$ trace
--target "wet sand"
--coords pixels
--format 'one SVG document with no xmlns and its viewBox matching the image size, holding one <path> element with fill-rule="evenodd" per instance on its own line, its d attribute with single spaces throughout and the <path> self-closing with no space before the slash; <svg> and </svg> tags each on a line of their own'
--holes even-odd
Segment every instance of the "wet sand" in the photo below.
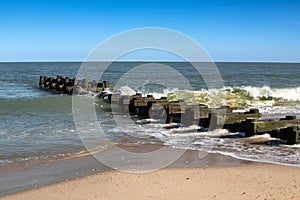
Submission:
<svg viewBox="0 0 300 200">
<path fill-rule="evenodd" d="M 102 172 L 111 170 L 111 168 L 103 164 L 89 154 L 88 155 L 84 155 L 55 160 L 35 160 L 11 164 L 2 164 L 0 168 L 0 196 L 28 189 L 34 188 L 59 182 L 69 180 Z M 217 154 L 209 154 L 205 157 L 200 159 L 198 151 L 194 151 L 188 150 L 179 159 L 169 165 L 170 168 L 186 168 L 228 166 L 236 166 L 249 164 L 251 162 L 235 159 L 231 157 Z M 139 146 L 131 146 L 121 147 L 131 152 L 150 152 L 158 149 L 162 146 L 156 145 L 149 145 L 151 146 L 144 145 L 143 147 Z M 122 166 L 122 159 L 116 150 L 109 149 L 105 155 L 110 158 L 114 159 L 114 162 L 119 162 L 120 166 Z M 177 150 L 169 148 L 170 152 L 177 152 Z M 153 163 L 148 163 L 150 167 Z"/>
<path fill-rule="evenodd" d="M 138 173 L 134 174 L 113 170 L 102 164 L 92 156 L 85 156 L 49 162 L 43 161 L 25 165 L 19 166 L 8 165 L 0 170 L 0 187 L 1 195 L 0 199 L 72 199 L 299 199 L 300 195 L 299 191 L 300 187 L 300 169 L 298 168 L 268 164 L 262 164 L 235 159 L 230 157 L 217 154 L 209 154 L 203 158 L 199 158 L 199 152 L 195 151 L 186 151 L 177 161 L 173 163 L 167 168 L 156 171 L 145 173 Z M 134 147 L 129 147 L 133 152 L 138 150 Z M 171 151 L 177 151 L 172 148 Z"/>
</svg>

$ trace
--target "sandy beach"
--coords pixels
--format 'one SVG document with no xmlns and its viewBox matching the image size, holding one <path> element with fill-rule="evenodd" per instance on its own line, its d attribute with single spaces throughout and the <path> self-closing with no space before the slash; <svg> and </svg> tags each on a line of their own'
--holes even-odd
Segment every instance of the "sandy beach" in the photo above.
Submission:
<svg viewBox="0 0 300 200">
<path fill-rule="evenodd" d="M 300 195 L 299 191 L 300 187 L 300 170 L 296 168 L 267 164 L 259 164 L 250 166 L 230 167 L 195 168 L 181 169 L 165 169 L 151 173 L 141 174 L 132 174 L 116 171 L 109 171 L 69 181 L 59 183 L 18 193 L 0 198 L 5 200 L 42 199 L 49 200 L 55 199 L 59 200 L 72 199 L 250 199 L 299 199 Z"/>
</svg>

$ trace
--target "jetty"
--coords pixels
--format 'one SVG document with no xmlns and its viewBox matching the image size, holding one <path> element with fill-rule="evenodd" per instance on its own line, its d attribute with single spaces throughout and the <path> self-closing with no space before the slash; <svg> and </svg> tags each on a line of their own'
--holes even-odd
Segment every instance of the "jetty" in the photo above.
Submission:
<svg viewBox="0 0 300 200">
<path fill-rule="evenodd" d="M 63 77 L 58 74 L 56 78 L 44 76 L 40 76 L 39 85 L 41 89 L 55 93 L 59 93 L 71 95 L 76 95 L 87 94 L 91 92 L 103 99 L 107 99 L 107 103 L 111 104 L 112 110 L 117 113 L 143 119 L 149 119 L 149 118 L 161 120 L 165 123 L 179 123 L 186 126 L 193 125 L 197 125 L 209 130 L 213 130 L 219 128 L 223 128 L 227 129 L 231 132 L 244 132 L 246 137 L 268 133 L 271 137 L 278 138 L 290 145 L 300 143 L 300 120 L 294 116 L 288 115 L 281 119 L 262 119 L 258 109 L 251 109 L 246 112 L 237 112 L 236 108 L 232 108 L 227 106 L 222 106 L 218 108 L 210 108 L 206 105 L 202 104 L 192 104 L 188 103 L 183 100 L 173 101 L 169 101 L 166 96 L 156 99 L 151 95 L 143 96 L 140 92 L 130 96 L 126 95 L 122 95 L 109 86 L 109 81 L 100 82 L 95 80 L 89 82 L 85 79 L 79 80 L 76 78 Z"/>
<path fill-rule="evenodd" d="M 95 80 L 91 81 L 90 82 L 85 79 L 79 80 L 76 78 L 64 77 L 59 75 L 58 74 L 56 78 L 45 76 L 40 76 L 39 85 L 41 89 L 44 89 L 55 93 L 59 93 L 73 95 L 84 94 L 90 92 L 99 93 L 104 92 L 105 88 L 109 88 L 109 82 L 105 81 L 101 82 Z"/>
</svg>

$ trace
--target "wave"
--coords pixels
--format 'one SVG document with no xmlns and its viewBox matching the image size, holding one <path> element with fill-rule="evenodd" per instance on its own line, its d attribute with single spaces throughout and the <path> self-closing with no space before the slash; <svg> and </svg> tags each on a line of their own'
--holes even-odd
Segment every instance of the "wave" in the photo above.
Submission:
<svg viewBox="0 0 300 200">
<path fill-rule="evenodd" d="M 242 89 L 243 89 L 250 93 L 253 97 L 258 98 L 269 98 L 267 97 L 276 98 L 281 98 L 287 100 L 295 101 L 299 101 L 300 99 L 300 87 L 290 88 L 273 88 L 273 89 L 268 86 L 260 87 L 253 87 L 250 86 L 246 87 L 242 87 Z"/>
<path fill-rule="evenodd" d="M 300 87 L 290 88 L 272 88 L 268 86 L 258 87 L 249 86 L 237 87 L 225 87 L 221 89 L 200 90 L 196 91 L 173 89 L 165 89 L 161 92 L 141 91 L 135 91 L 128 86 L 124 86 L 119 89 L 122 95 L 131 95 L 136 92 L 140 92 L 145 96 L 148 94 L 152 95 L 156 98 L 159 98 L 163 96 L 167 97 L 169 101 L 185 100 L 187 103 L 191 103 L 198 104 L 198 103 L 205 104 L 211 107 L 214 107 L 218 105 L 227 105 L 233 107 L 241 107 L 245 108 L 250 107 L 259 107 L 282 106 L 300 106 Z"/>
</svg>

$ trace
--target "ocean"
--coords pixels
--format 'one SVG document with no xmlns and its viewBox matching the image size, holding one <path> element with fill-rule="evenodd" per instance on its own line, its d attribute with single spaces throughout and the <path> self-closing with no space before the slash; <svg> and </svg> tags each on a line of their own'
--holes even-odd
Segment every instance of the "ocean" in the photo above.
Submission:
<svg viewBox="0 0 300 200">
<path fill-rule="evenodd" d="M 64 94 L 54 94 L 39 88 L 38 84 L 40 75 L 55 76 L 60 75 L 75 78 L 82 63 L 78 62 L 27 62 L 25 63 L 0 63 L 0 163 L 13 163 L 31 160 L 61 158 L 68 156 L 81 155 L 88 151 L 82 142 L 82 138 L 77 133 L 74 123 L 72 107 L 72 97 Z M 113 113 L 107 109 L 107 102 L 95 98 L 95 107 L 100 125 L 109 139 L 115 144 L 132 145 L 158 144 L 180 149 L 185 148 L 205 151 L 205 146 L 214 145 L 208 152 L 228 155 L 240 159 L 296 166 L 300 167 L 300 144 L 292 145 L 287 145 L 267 134 L 245 138 L 242 133 L 231 133 L 224 129 L 207 132 L 198 132 L 199 127 L 195 126 L 169 128 L 167 124 L 146 120 L 135 119 L 135 123 L 122 126 L 122 131 L 114 121 Z M 258 108 L 264 117 L 278 117 L 290 114 L 300 116 L 300 64 L 290 63 L 216 63 L 223 80 L 224 87 L 214 89 L 225 91 L 228 105 L 243 108 Z M 160 62 L 179 71 L 192 84 L 192 89 L 188 90 L 180 85 L 176 84 L 177 80 L 170 78 L 171 87 L 162 87 L 153 85 L 149 87 L 131 88 L 125 82 L 121 82 L 121 87 L 117 88 L 123 93 L 141 92 L 145 95 L 152 94 L 157 97 L 166 96 L 171 100 L 182 99 L 193 102 L 213 104 L 214 98 L 211 91 L 208 91 L 204 81 L 196 76 L 189 63 L 179 62 Z M 146 62 L 117 62 L 112 64 L 103 72 L 102 80 L 110 81 L 111 87 L 120 86 L 120 79 L 124 73 Z M 90 133 L 90 140 L 94 140 L 93 130 L 85 130 Z M 136 75 L 140 80 L 144 79 L 145 74 L 141 73 Z M 106 63 L 90 63 L 94 66 L 104 66 Z M 88 94 L 93 98 L 93 94 Z M 88 133 L 85 137 L 89 137 Z"/>
</svg>

